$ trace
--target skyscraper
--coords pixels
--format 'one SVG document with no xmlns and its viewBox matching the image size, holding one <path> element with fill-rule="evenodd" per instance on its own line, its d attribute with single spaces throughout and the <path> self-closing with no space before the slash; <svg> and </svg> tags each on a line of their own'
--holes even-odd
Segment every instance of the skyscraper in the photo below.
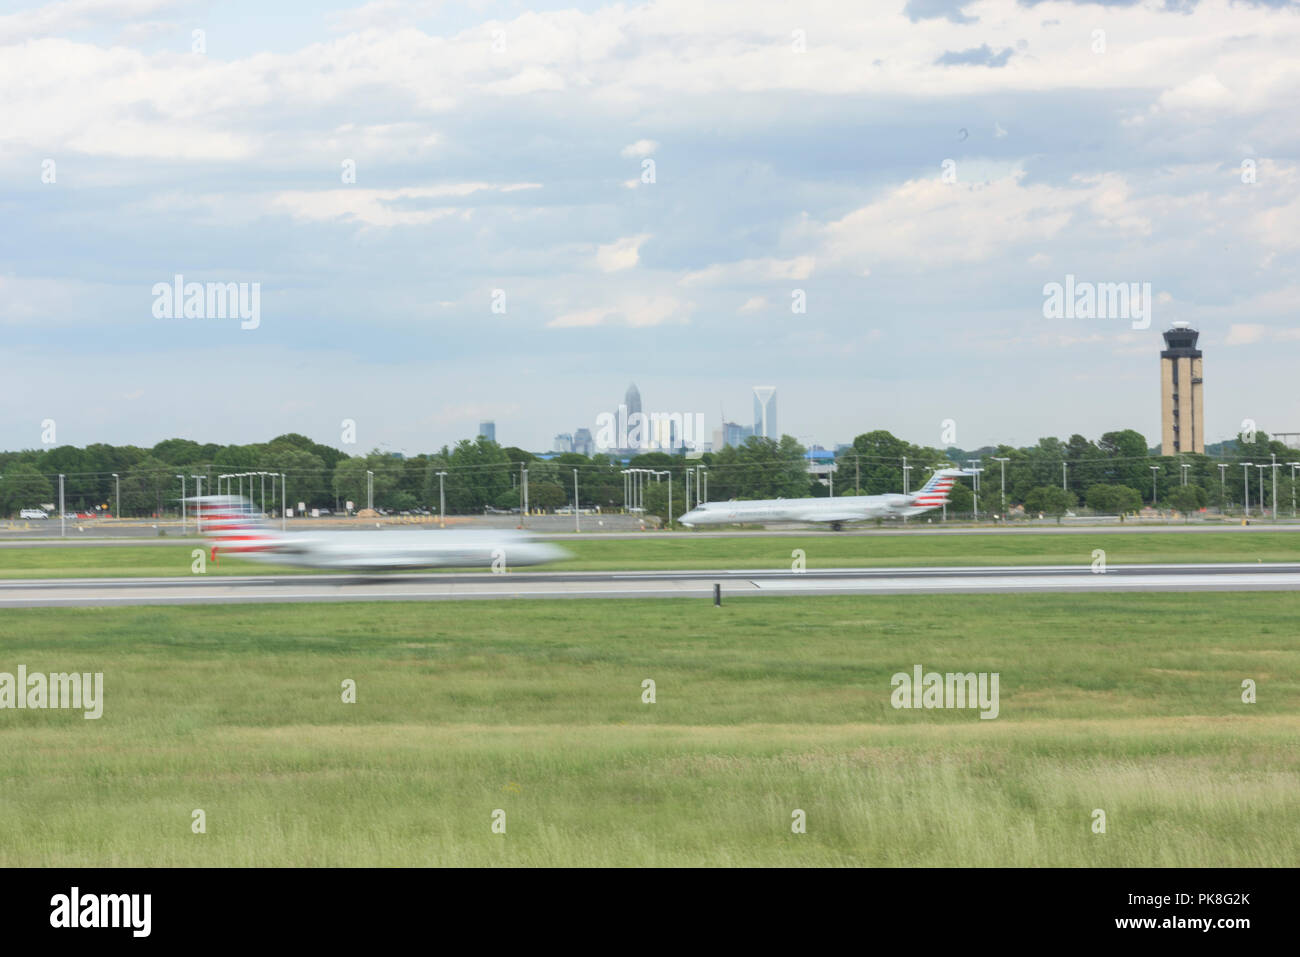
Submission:
<svg viewBox="0 0 1300 957">
<path fill-rule="evenodd" d="M 780 437 L 777 422 L 777 410 L 775 394 L 776 390 L 774 386 L 757 386 L 753 388 L 754 398 L 754 422 L 753 435 L 763 437 L 779 441 Z"/>
<path fill-rule="evenodd" d="M 478 435 L 490 441 L 495 442 L 495 422 L 490 420 L 480 422 L 478 431 Z"/>
<path fill-rule="evenodd" d="M 1167 348 L 1161 352 L 1161 384 L 1162 454 L 1168 456 L 1183 452 L 1204 454 L 1202 352 L 1196 348 L 1199 332 L 1191 328 L 1188 322 L 1174 322 L 1171 329 L 1162 334 Z"/>
</svg>

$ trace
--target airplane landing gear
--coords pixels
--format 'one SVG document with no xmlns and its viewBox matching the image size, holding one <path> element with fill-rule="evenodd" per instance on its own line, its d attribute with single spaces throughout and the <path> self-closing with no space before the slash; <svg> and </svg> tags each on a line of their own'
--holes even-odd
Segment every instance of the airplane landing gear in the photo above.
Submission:
<svg viewBox="0 0 1300 957">
<path fill-rule="evenodd" d="M 843 530 L 843 522 L 833 522 L 829 524 L 832 531 L 838 532 Z"/>
</svg>

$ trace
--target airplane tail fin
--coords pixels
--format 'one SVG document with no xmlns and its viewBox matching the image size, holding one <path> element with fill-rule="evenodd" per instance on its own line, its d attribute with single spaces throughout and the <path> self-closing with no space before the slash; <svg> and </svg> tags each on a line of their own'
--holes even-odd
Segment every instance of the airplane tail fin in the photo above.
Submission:
<svg viewBox="0 0 1300 957">
<path fill-rule="evenodd" d="M 960 469 L 942 469 L 935 471 L 923 487 L 913 494 L 912 505 L 918 507 L 936 507 L 948 503 L 948 494 L 956 481 L 957 477 L 968 473 Z"/>
<path fill-rule="evenodd" d="M 241 496 L 223 496 L 212 495 L 191 497 L 186 500 L 193 506 L 204 533 L 209 540 L 214 552 L 237 553 L 265 551 L 274 547 L 280 538 L 263 520 L 251 501 Z"/>
</svg>

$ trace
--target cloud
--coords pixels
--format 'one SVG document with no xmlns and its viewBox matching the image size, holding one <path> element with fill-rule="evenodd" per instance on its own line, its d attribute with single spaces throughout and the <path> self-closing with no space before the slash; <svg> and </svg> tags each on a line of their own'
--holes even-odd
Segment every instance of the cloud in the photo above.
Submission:
<svg viewBox="0 0 1300 957">
<path fill-rule="evenodd" d="M 658 149 L 660 144 L 653 140 L 645 139 L 641 139 L 624 147 L 619 154 L 627 158 L 639 158 L 648 156 L 652 154 Z"/>
<path fill-rule="evenodd" d="M 985 44 L 977 48 L 973 48 L 962 51 L 947 51 L 937 58 L 934 64 L 943 66 L 958 65 L 976 65 L 997 68 L 1004 67 L 1014 51 L 1009 46 L 995 55 L 989 45 Z"/>
<path fill-rule="evenodd" d="M 811 277 L 816 264 L 815 258 L 809 254 L 788 259 L 765 258 L 715 264 L 687 274 L 679 281 L 683 285 L 734 284 L 738 283 L 801 280 Z"/>
<path fill-rule="evenodd" d="M 592 327 L 608 324 L 622 323 L 632 327 L 658 326 L 667 323 L 686 323 L 695 305 L 682 302 L 670 296 L 648 296 L 644 297 L 630 297 L 613 306 L 599 306 L 563 314 L 547 323 L 548 327 L 557 328 Z"/>
<path fill-rule="evenodd" d="M 328 190 L 282 192 L 272 198 L 272 206 L 283 209 L 297 219 L 308 221 L 355 221 L 367 226 L 389 226 L 426 224 L 461 211 L 463 204 L 424 205 L 416 201 L 438 199 L 463 199 L 479 192 L 511 192 L 523 189 L 539 189 L 541 184 L 534 183 L 496 184 L 477 182 L 381 190 L 343 186 Z"/>
<path fill-rule="evenodd" d="M 614 242 L 597 248 L 596 261 L 598 268 L 607 273 L 619 271 L 635 267 L 639 261 L 639 248 L 649 237 L 648 233 L 619 239 Z"/>
</svg>

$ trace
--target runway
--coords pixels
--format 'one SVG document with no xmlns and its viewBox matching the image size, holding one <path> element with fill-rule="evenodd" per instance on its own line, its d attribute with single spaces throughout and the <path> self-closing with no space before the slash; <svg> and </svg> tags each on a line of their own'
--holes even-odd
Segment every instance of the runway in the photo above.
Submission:
<svg viewBox="0 0 1300 957">
<path fill-rule="evenodd" d="M 1212 564 L 1110 566 L 1104 573 L 1094 573 L 1089 566 L 930 567 L 788 571 L 533 572 L 500 574 L 456 573 L 381 576 L 331 575 L 289 575 L 155 578 L 0 580 L 0 608 L 308 602 L 632 598 L 711 598 L 714 584 L 721 584 L 723 600 L 753 596 L 1042 593 L 1061 592 L 1247 591 L 1300 589 L 1300 563 Z"/>
</svg>

